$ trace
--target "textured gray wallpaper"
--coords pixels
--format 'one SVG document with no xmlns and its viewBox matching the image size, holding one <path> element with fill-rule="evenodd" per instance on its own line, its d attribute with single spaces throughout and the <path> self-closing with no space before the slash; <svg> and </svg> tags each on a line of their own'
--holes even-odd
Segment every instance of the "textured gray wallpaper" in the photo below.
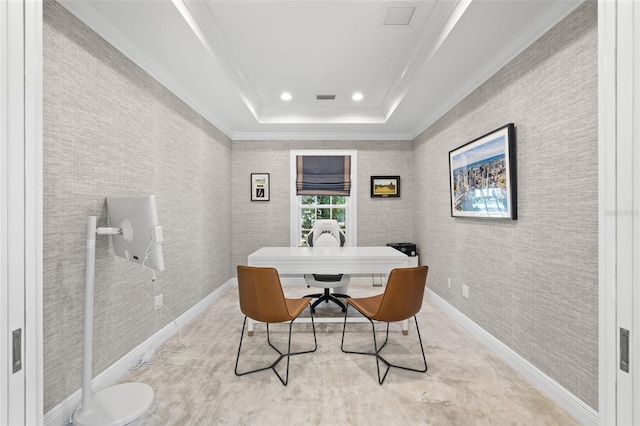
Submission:
<svg viewBox="0 0 640 426">
<path fill-rule="evenodd" d="M 96 314 L 94 376 L 168 323 L 166 316 L 153 312 L 153 297 L 161 292 L 174 317 L 180 315 L 235 274 L 235 265 L 246 263 L 246 256 L 263 245 L 289 245 L 289 150 L 294 149 L 354 149 L 358 151 L 358 241 L 363 247 L 410 240 L 418 243 L 422 262 L 430 266 L 428 285 L 443 298 L 594 408 L 598 402 L 597 375 L 597 34 L 595 1 L 588 2 L 510 63 L 414 141 L 231 141 L 53 1 L 44 5 L 44 223 L 45 413 L 81 386 L 82 341 L 86 215 L 99 215 L 102 226 L 106 223 L 105 195 L 155 194 L 166 241 L 164 247 L 166 271 L 158 275 L 158 284 L 151 284 L 149 272 L 114 257 L 107 236 L 97 239 Z M 511 121 L 517 125 L 518 221 L 452 219 L 449 210 L 448 151 Z M 370 175 L 400 175 L 402 187 L 399 199 L 370 199 Z M 271 173 L 271 201 L 250 202 L 250 173 Z M 470 299 L 461 298 L 461 283 L 470 285 Z M 447 288 L 447 277 L 454 279 L 452 289 Z"/>
<path fill-rule="evenodd" d="M 233 265 L 246 264 L 248 255 L 262 246 L 289 246 L 290 212 L 290 150 L 313 149 L 337 149 L 358 150 L 358 169 L 357 208 L 358 246 L 384 245 L 388 242 L 402 242 L 411 241 L 413 237 L 412 221 L 413 213 L 413 175 L 412 166 L 413 144 L 409 141 L 306 141 L 302 142 L 282 141 L 234 141 L 232 145 L 233 195 Z M 399 175 L 401 179 L 401 198 L 371 199 L 370 194 L 370 179 L 371 175 Z M 249 189 L 251 173 L 271 173 L 271 200 L 267 202 L 251 202 Z"/>
<path fill-rule="evenodd" d="M 163 310 L 153 311 L 153 297 L 161 292 L 172 315 L 177 317 L 231 278 L 231 144 L 228 138 L 53 1 L 45 1 L 44 9 L 44 408 L 46 412 L 81 387 L 86 223 L 87 215 L 98 215 L 101 227 L 106 225 L 105 195 L 156 195 L 158 216 L 164 231 L 165 241 L 163 247 L 166 270 L 157 274 L 157 283 L 151 284 L 151 272 L 114 256 L 108 236 L 97 237 L 94 349 L 93 372 L 95 376 L 170 322 Z"/>
<path fill-rule="evenodd" d="M 597 4 L 589 0 L 500 71 L 416 139 L 415 148 L 414 228 L 423 263 L 430 266 L 428 286 L 455 307 L 596 410 L 598 406 L 598 285 L 597 76 Z M 450 218 L 448 152 L 453 149 L 509 122 L 515 123 L 517 136 L 518 221 Z M 461 296 L 462 283 L 470 286 L 470 299 Z M 452 289 L 446 287 L 449 276 L 453 281 Z"/>
</svg>

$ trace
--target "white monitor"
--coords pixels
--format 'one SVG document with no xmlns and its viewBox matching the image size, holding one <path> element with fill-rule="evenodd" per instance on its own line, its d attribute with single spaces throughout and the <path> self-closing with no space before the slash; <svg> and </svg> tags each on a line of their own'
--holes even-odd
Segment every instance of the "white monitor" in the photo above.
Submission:
<svg viewBox="0 0 640 426">
<path fill-rule="evenodd" d="M 122 232 L 111 237 L 115 254 L 120 257 L 158 271 L 164 271 L 164 266 L 162 248 L 161 244 L 163 240 L 162 229 L 158 223 L 155 196 L 136 196 L 132 197 L 116 196 L 108 196 L 107 201 L 109 227 L 120 228 Z"/>
</svg>

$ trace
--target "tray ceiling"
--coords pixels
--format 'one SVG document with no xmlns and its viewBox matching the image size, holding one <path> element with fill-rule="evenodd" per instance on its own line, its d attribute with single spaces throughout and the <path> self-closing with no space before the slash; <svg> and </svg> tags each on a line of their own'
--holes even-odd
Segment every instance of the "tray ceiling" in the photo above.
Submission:
<svg viewBox="0 0 640 426">
<path fill-rule="evenodd" d="M 411 140 L 579 5 L 583 0 L 528 0 L 496 1 L 486 0 L 397 2 L 393 1 L 264 1 L 140 0 L 65 0 L 60 3 L 101 36 L 234 140 L 277 139 Z M 292 98 L 284 101 L 280 95 L 286 92 Z M 357 93 L 361 94 L 361 101 L 351 98 Z"/>
</svg>

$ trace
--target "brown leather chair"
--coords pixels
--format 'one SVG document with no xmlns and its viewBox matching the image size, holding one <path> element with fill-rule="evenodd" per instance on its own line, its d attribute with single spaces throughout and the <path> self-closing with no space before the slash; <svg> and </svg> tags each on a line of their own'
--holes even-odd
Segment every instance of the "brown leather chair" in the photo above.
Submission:
<svg viewBox="0 0 640 426">
<path fill-rule="evenodd" d="M 310 303 L 312 299 L 308 297 L 297 299 L 291 299 L 285 298 L 277 270 L 273 268 L 267 268 L 243 266 L 237 266 L 240 309 L 245 316 L 238 351 L 235 368 L 235 375 L 240 376 L 269 369 L 273 370 L 283 385 L 287 386 L 289 371 L 289 357 L 293 355 L 315 352 L 317 348 L 317 343 L 312 313 L 311 317 L 315 346 L 313 350 L 291 353 L 291 335 L 293 322 Z M 238 366 L 247 317 L 257 321 L 266 323 L 267 335 L 267 342 L 280 355 L 271 365 L 246 372 L 238 372 Z M 269 324 L 286 322 L 289 321 L 289 337 L 287 350 L 284 354 L 270 342 Z M 274 367 L 285 357 L 287 358 L 286 377 L 282 378 Z"/>
<path fill-rule="evenodd" d="M 356 354 L 375 355 L 379 384 L 382 385 L 391 366 L 392 367 L 424 373 L 428 370 L 416 315 L 421 310 L 428 269 L 427 265 L 410 268 L 399 268 L 391 271 L 384 293 L 374 296 L 362 298 L 347 298 L 347 307 L 352 306 L 371 321 L 373 332 L 374 352 L 365 352 L 349 351 L 344 349 L 344 339 L 347 321 L 347 312 L 345 318 L 341 346 L 343 352 Z M 384 348 L 388 341 L 390 322 L 403 321 L 413 316 L 415 321 L 416 329 L 422 353 L 424 369 L 416 369 L 392 364 L 380 355 L 380 351 Z M 385 341 L 379 348 L 377 344 L 374 321 L 387 322 Z M 387 366 L 384 376 L 380 377 L 380 361 Z"/>
</svg>

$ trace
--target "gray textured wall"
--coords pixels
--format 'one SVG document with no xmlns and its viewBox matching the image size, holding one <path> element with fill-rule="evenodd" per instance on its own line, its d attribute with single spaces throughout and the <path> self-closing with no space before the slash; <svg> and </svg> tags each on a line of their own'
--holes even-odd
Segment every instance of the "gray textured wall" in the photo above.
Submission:
<svg viewBox="0 0 640 426">
<path fill-rule="evenodd" d="M 233 265 L 246 264 L 248 255 L 262 246 L 289 246 L 290 170 L 290 150 L 311 149 L 342 149 L 357 150 L 358 159 L 357 218 L 358 245 L 365 246 L 384 245 L 388 242 L 400 242 L 411 241 L 413 237 L 412 223 L 414 182 L 412 168 L 413 144 L 409 141 L 234 141 L 232 145 L 233 195 Z M 371 175 L 399 175 L 401 179 L 401 194 L 399 198 L 374 199 L 370 198 L 370 179 Z M 250 197 L 250 173 L 270 173 L 271 197 L 269 202 L 251 202 Z"/>
<path fill-rule="evenodd" d="M 99 225 L 106 226 L 105 196 L 156 194 L 158 214 L 165 238 L 164 251 L 166 270 L 157 274 L 157 284 L 151 284 L 151 272 L 114 256 L 108 236 L 97 238 L 94 349 L 93 372 L 95 376 L 170 322 L 163 310 L 153 311 L 153 297 L 161 292 L 172 315 L 177 317 L 231 278 L 231 146 L 229 139 L 52 0 L 44 3 L 44 404 L 45 412 L 81 387 L 86 221 L 87 215 L 99 215 Z"/>
<path fill-rule="evenodd" d="M 467 316 L 595 409 L 598 405 L 598 324 L 597 85 L 597 14 L 595 1 L 588 1 L 495 75 L 415 140 L 415 237 L 421 250 L 421 262 L 430 265 L 428 286 Z M 518 221 L 450 218 L 448 151 L 509 122 L 515 122 L 517 134 Z M 464 299 L 461 295 L 462 283 L 470 286 L 470 299 Z M 452 289 L 447 288 L 448 276 L 453 280 Z"/>
</svg>

